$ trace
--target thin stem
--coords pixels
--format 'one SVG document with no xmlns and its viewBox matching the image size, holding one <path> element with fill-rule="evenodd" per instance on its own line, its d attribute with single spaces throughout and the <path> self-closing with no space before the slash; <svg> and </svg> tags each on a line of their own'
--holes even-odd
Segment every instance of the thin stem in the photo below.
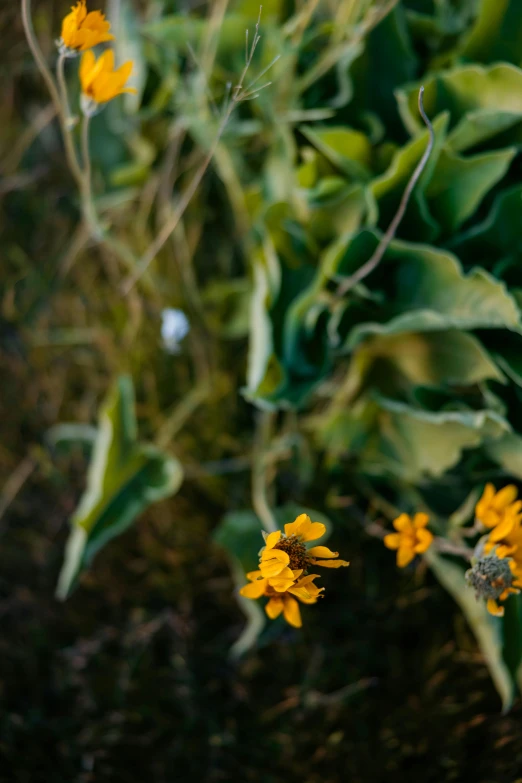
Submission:
<svg viewBox="0 0 522 783">
<path fill-rule="evenodd" d="M 60 92 L 60 96 L 65 118 L 66 125 L 70 126 L 73 121 L 70 110 L 65 74 L 65 63 L 66 57 L 63 52 L 59 54 L 56 65 L 57 79 Z"/>
<path fill-rule="evenodd" d="M 433 127 L 424 110 L 423 101 L 424 86 L 419 89 L 418 104 L 420 114 L 429 132 L 429 142 L 403 193 L 398 209 L 389 226 L 369 260 L 364 264 L 351 276 L 341 283 L 337 291 L 337 297 L 342 297 L 372 272 L 378 266 L 390 244 L 403 218 L 413 191 L 428 161 L 434 146 L 435 138 Z"/>
<path fill-rule="evenodd" d="M 259 517 L 266 532 L 270 533 L 277 530 L 277 524 L 267 499 L 267 468 L 266 455 L 270 443 L 273 421 L 273 413 L 262 412 L 259 418 L 253 454 L 252 481 L 252 504 L 255 512 Z"/>
<path fill-rule="evenodd" d="M 94 204 L 92 190 L 92 170 L 89 146 L 89 138 L 90 118 L 88 115 L 84 115 L 82 123 L 81 134 L 81 143 L 83 167 L 83 173 L 81 187 L 84 218 L 93 236 L 98 240 L 102 239 L 104 233 L 100 225 Z"/>
<path fill-rule="evenodd" d="M 221 122 L 214 141 L 209 152 L 200 166 L 169 219 L 142 256 L 133 274 L 126 279 L 122 286 L 122 294 L 127 295 L 149 266 L 174 231 L 196 191 L 215 153 L 235 103 L 232 102 Z"/>
<path fill-rule="evenodd" d="M 254 53 L 260 38 L 258 34 L 261 12 L 261 7 L 256 25 L 254 37 L 249 52 L 247 44 L 246 57 L 246 62 L 238 83 L 233 89 L 230 101 L 227 105 L 213 143 L 209 151 L 177 205 L 169 219 L 142 256 L 133 274 L 128 277 L 123 283 L 122 290 L 123 295 L 127 295 L 144 273 L 167 241 L 172 233 L 176 228 L 185 211 L 194 195 L 216 152 L 229 119 L 237 104 L 248 97 L 243 85 L 248 69 L 251 64 Z"/>
<path fill-rule="evenodd" d="M 30 0 L 22 0 L 21 4 L 23 27 L 29 47 L 39 70 L 47 86 L 57 113 L 63 137 L 67 160 L 70 169 L 79 186 L 82 187 L 82 173 L 78 163 L 74 143 L 68 121 L 67 96 L 65 102 L 60 94 L 37 41 L 32 23 Z M 58 70 L 63 69 L 63 64 L 58 66 Z M 66 95 L 65 81 L 64 79 L 65 97 Z"/>
<path fill-rule="evenodd" d="M 62 107 L 59 94 L 52 76 L 36 38 L 32 22 L 31 13 L 30 0 L 22 0 L 21 5 L 22 20 L 25 34 L 30 49 L 40 72 L 45 81 L 54 104 L 59 115 L 63 118 Z"/>
</svg>

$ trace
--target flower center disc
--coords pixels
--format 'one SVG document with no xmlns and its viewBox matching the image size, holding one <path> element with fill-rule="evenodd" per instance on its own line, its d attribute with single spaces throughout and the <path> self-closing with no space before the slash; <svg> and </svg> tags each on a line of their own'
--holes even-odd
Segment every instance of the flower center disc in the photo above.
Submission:
<svg viewBox="0 0 522 783">
<path fill-rule="evenodd" d="M 288 554 L 290 560 L 289 567 L 292 570 L 297 570 L 301 569 L 306 570 L 309 565 L 309 560 L 307 556 L 307 551 L 305 546 L 295 535 L 287 538 L 282 538 L 274 547 L 274 549 L 282 550 Z"/>
</svg>

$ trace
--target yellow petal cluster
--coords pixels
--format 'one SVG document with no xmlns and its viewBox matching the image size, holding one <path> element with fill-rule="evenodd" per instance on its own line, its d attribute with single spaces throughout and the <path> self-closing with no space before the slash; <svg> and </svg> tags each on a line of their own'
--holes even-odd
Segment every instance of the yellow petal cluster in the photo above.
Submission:
<svg viewBox="0 0 522 783">
<path fill-rule="evenodd" d="M 384 543 L 386 547 L 393 550 L 397 550 L 397 565 L 400 567 L 405 567 L 414 559 L 416 555 L 427 551 L 433 540 L 433 536 L 431 532 L 426 529 L 429 519 L 428 515 L 424 513 L 416 513 L 412 519 L 408 514 L 403 513 L 393 521 L 393 526 L 397 532 L 386 535 L 384 539 Z"/>
<path fill-rule="evenodd" d="M 124 87 L 132 70 L 132 61 L 127 61 L 119 69 L 114 70 L 114 54 L 112 50 L 106 50 L 97 60 L 93 52 L 89 50 L 84 53 L 81 60 L 79 72 L 82 92 L 83 96 L 96 104 L 103 104 L 124 92 L 137 92 L 132 88 Z"/>
<path fill-rule="evenodd" d="M 500 594 L 498 600 L 503 601 L 507 599 L 511 593 L 519 592 L 522 587 L 522 501 L 517 499 L 518 491 L 515 485 L 508 485 L 497 492 L 493 484 L 487 483 L 482 496 L 476 506 L 475 512 L 476 520 L 490 530 L 484 545 L 484 551 L 486 555 L 493 553 L 499 558 L 508 558 L 511 571 L 513 575 L 513 583 Z M 498 605 L 497 601 L 490 598 L 487 602 L 488 611 L 493 615 L 500 616 L 504 615 L 504 608 Z"/>
<path fill-rule="evenodd" d="M 318 588 L 313 582 L 319 576 L 315 574 L 301 576 L 303 570 L 290 571 L 290 579 L 285 572 L 281 577 L 269 578 L 263 577 L 259 569 L 246 575 L 251 582 L 240 589 L 240 594 L 247 598 L 256 599 L 266 595 L 269 599 L 264 609 L 270 619 L 274 619 L 282 613 L 286 621 L 291 625 L 297 628 L 302 626 L 302 621 L 297 597 L 302 603 L 311 604 L 316 603 L 324 588 Z"/>
<path fill-rule="evenodd" d="M 324 535 L 326 528 L 322 523 L 311 521 L 308 515 L 302 513 L 294 522 L 285 524 L 285 534 L 279 530 L 265 536 L 265 547 L 261 550 L 259 569 L 246 575 L 250 582 L 239 591 L 244 597 L 255 599 L 265 596 L 270 598 L 265 608 L 267 614 L 272 620 L 282 613 L 287 622 L 295 627 L 301 627 L 302 623 L 297 599 L 306 604 L 316 603 L 324 588 L 318 588 L 313 582 L 320 575 L 308 573 L 308 569 L 313 566 L 336 568 L 350 565 L 346 561 L 338 559 L 338 552 L 334 552 L 325 546 L 306 547 L 306 543 L 313 541 Z"/>
<path fill-rule="evenodd" d="M 107 41 L 113 40 L 114 36 L 109 33 L 110 24 L 99 10 L 87 13 L 86 0 L 80 0 L 75 6 L 71 7 L 71 12 L 63 18 L 61 34 L 61 42 L 68 50 L 77 51 L 85 51 Z"/>
</svg>

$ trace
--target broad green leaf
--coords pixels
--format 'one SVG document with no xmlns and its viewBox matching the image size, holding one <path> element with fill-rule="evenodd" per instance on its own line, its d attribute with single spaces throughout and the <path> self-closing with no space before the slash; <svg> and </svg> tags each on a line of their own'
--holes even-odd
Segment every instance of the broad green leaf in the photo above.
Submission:
<svg viewBox="0 0 522 783">
<path fill-rule="evenodd" d="M 131 379 L 127 376 L 121 376 L 110 391 L 100 411 L 98 431 L 91 458 L 87 479 L 87 487 L 71 520 L 72 529 L 67 543 L 64 563 L 60 574 L 57 591 L 58 598 L 65 599 L 71 593 L 82 571 L 89 565 L 96 554 L 105 544 L 128 528 L 139 514 L 151 504 L 174 494 L 180 487 L 182 480 L 182 470 L 179 461 L 152 445 L 140 443 L 137 439 L 137 428 L 134 406 L 134 393 Z"/>
<path fill-rule="evenodd" d="M 457 254 L 462 261 L 481 265 L 490 268 L 501 259 L 511 259 L 514 264 L 519 264 L 522 259 L 522 185 L 518 185 L 499 194 L 485 220 L 459 235 L 449 243 L 449 247 Z"/>
<path fill-rule="evenodd" d="M 424 192 L 430 212 L 446 235 L 454 232 L 468 218 L 472 216 L 489 190 L 505 175 L 516 151 L 513 147 L 499 152 L 485 153 L 471 157 L 464 158 L 450 151 L 442 150 L 432 177 Z"/>
<path fill-rule="evenodd" d="M 507 432 L 500 438 L 489 443 L 487 447 L 487 452 L 491 459 L 504 468 L 507 474 L 522 480 L 522 436 L 513 432 Z"/>
<path fill-rule="evenodd" d="M 359 131 L 344 127 L 329 126 L 324 128 L 317 128 L 309 126 L 300 126 L 299 130 L 335 167 L 348 176 L 356 179 L 365 180 L 369 179 L 372 152 L 371 145 L 367 137 Z"/>
<path fill-rule="evenodd" d="M 465 59 L 488 63 L 500 60 L 508 61 L 517 65 L 522 65 L 522 7 L 519 0 L 480 0 L 478 15 L 475 23 L 459 48 L 457 53 Z"/>
<path fill-rule="evenodd" d="M 506 712 L 512 704 L 515 694 L 516 686 L 508 666 L 503 658 L 502 649 L 502 621 L 489 615 L 484 601 L 476 600 L 473 590 L 469 588 L 465 581 L 463 568 L 446 558 L 440 556 L 430 549 L 424 556 L 439 582 L 452 596 L 461 609 L 469 624 L 476 638 L 490 672 L 493 681 L 502 701 L 503 711 Z"/>
<path fill-rule="evenodd" d="M 417 58 L 410 41 L 403 5 L 399 2 L 370 33 L 365 40 L 364 50 L 350 68 L 353 96 L 345 111 L 347 124 L 358 127 L 366 114 L 373 113 L 383 121 L 391 138 L 402 141 L 403 133 L 394 95 L 395 89 L 416 76 Z"/>
<path fill-rule="evenodd" d="M 429 411 L 374 394 L 372 398 L 363 396 L 350 406 L 343 406 L 341 400 L 320 416 L 310 418 L 310 424 L 321 444 L 332 455 L 346 454 L 356 458 L 359 470 L 367 474 L 382 476 L 393 483 L 397 479 L 413 482 L 439 477 L 458 463 L 464 450 L 487 443 L 509 431 L 509 425 L 499 414 L 492 410 L 473 411 L 469 409 Z"/>
<path fill-rule="evenodd" d="M 487 68 L 477 65 L 459 66 L 451 70 L 444 70 L 422 81 L 424 88 L 424 104 L 426 112 L 432 119 L 444 112 L 449 112 L 450 124 L 445 144 L 455 152 L 461 152 L 488 141 L 493 144 L 497 136 L 503 141 L 501 147 L 522 139 L 522 70 L 506 63 L 501 63 Z M 417 106 L 419 82 L 396 91 L 399 108 L 405 126 L 412 135 L 416 135 L 423 127 Z M 511 128 L 515 129 L 511 135 L 503 133 Z"/>
<path fill-rule="evenodd" d="M 384 335 L 369 339 L 357 351 L 355 359 L 365 365 L 367 375 L 370 371 L 373 378 L 380 368 L 380 376 L 385 380 L 389 376 L 392 366 L 406 380 L 413 385 L 440 386 L 454 385 L 464 387 L 489 379 L 504 381 L 503 375 L 476 338 L 472 335 L 454 330 L 449 331 Z"/>
<path fill-rule="evenodd" d="M 445 329 L 506 328 L 515 331 L 521 331 L 520 314 L 516 302 L 508 292 L 504 283 L 495 279 L 482 269 L 477 268 L 464 275 L 459 261 L 450 253 L 427 246 L 395 241 L 391 245 L 379 269 L 368 280 L 370 286 L 376 277 L 375 285 L 392 285 L 395 295 L 393 304 L 396 314 L 384 323 L 363 323 L 354 327 L 348 336 L 345 347 L 350 351 L 371 334 L 395 334 L 404 332 L 433 331 Z M 333 263 L 342 274 L 350 273 L 364 261 L 361 250 L 368 254 L 368 243 L 372 235 L 368 232 L 362 232 L 346 242 L 342 253 L 338 250 L 337 259 L 330 259 L 330 274 L 334 274 Z"/>
<path fill-rule="evenodd" d="M 389 399 L 378 398 L 379 410 L 369 446 L 361 455 L 363 468 L 389 476 L 399 476 L 409 481 L 418 481 L 426 476 L 439 477 L 458 463 L 464 450 L 481 445 L 484 441 L 499 437 L 509 429 L 509 424 L 493 411 L 452 410 L 436 412 L 426 411 Z"/>
</svg>

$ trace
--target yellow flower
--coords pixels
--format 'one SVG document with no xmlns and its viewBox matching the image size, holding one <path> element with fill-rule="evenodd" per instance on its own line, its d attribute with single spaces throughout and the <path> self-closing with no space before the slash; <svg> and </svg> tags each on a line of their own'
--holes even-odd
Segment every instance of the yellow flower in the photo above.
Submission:
<svg viewBox="0 0 522 783">
<path fill-rule="evenodd" d="M 307 549 L 305 543 L 322 537 L 327 530 L 322 523 L 312 522 L 306 514 L 302 514 L 293 522 L 285 525 L 285 535 L 278 531 L 265 535 L 265 547 L 261 550 L 259 569 L 246 575 L 250 582 L 239 591 L 245 598 L 256 599 L 266 595 L 269 599 L 264 609 L 270 618 L 274 619 L 282 613 L 287 622 L 295 627 L 301 627 L 302 624 L 298 600 L 306 604 L 315 604 L 325 588 L 316 587 L 314 580 L 320 575 L 307 573 L 309 568 L 316 565 L 336 568 L 342 566 L 349 566 L 348 562 L 337 559 L 339 554 L 322 545 Z"/>
<path fill-rule="evenodd" d="M 87 12 L 86 5 L 86 0 L 80 0 L 76 5 L 71 7 L 71 12 L 63 18 L 60 44 L 73 52 L 85 51 L 103 42 L 113 40 L 114 36 L 109 33 L 110 24 L 100 11 Z"/>
<path fill-rule="evenodd" d="M 129 77 L 132 69 L 132 61 L 128 61 L 118 69 L 114 71 L 114 54 L 112 50 L 106 50 L 97 60 L 93 52 L 89 50 L 84 53 L 81 60 L 79 73 L 83 96 L 95 105 L 104 103 L 111 100 L 120 94 L 126 92 L 137 92 L 134 88 L 124 87 Z"/>
<path fill-rule="evenodd" d="M 337 559 L 339 552 L 334 552 L 324 546 L 318 546 L 307 549 L 305 543 L 315 540 L 323 536 L 326 531 L 324 524 L 317 522 L 312 522 L 307 514 L 301 514 L 294 522 L 285 524 L 285 535 L 280 530 L 266 535 L 265 546 L 261 552 L 260 571 L 265 578 L 277 576 L 287 567 L 294 571 L 300 569 L 306 572 L 310 566 L 320 566 L 334 568 L 350 565 L 346 561 Z"/>
<path fill-rule="evenodd" d="M 507 516 L 511 518 L 517 516 L 522 508 L 522 501 L 516 500 L 518 492 L 515 485 L 509 485 L 496 492 L 494 485 L 490 483 L 487 483 L 482 496 L 476 505 L 475 514 L 477 520 L 488 528 L 495 528 L 503 522 Z"/>
<path fill-rule="evenodd" d="M 249 599 L 255 599 L 265 596 L 269 598 L 265 610 L 270 619 L 276 619 L 282 612 L 286 621 L 291 625 L 297 628 L 301 627 L 302 623 L 299 605 L 295 598 L 306 604 L 315 604 L 324 588 L 318 588 L 313 582 L 319 576 L 314 574 L 302 576 L 302 569 L 292 572 L 287 567 L 280 576 L 269 578 L 263 577 L 260 570 L 254 571 L 247 574 L 250 583 L 241 588 L 240 594 Z M 286 575 L 290 571 L 291 579 Z"/>
<path fill-rule="evenodd" d="M 393 521 L 393 526 L 397 532 L 386 535 L 384 539 L 384 543 L 386 547 L 393 550 L 397 550 L 397 566 L 404 567 L 410 563 L 414 558 L 416 554 L 424 553 L 429 547 L 433 540 L 433 536 L 431 532 L 426 529 L 429 519 L 428 515 L 424 513 L 416 513 L 413 520 L 406 514 L 402 514 Z"/>
</svg>

